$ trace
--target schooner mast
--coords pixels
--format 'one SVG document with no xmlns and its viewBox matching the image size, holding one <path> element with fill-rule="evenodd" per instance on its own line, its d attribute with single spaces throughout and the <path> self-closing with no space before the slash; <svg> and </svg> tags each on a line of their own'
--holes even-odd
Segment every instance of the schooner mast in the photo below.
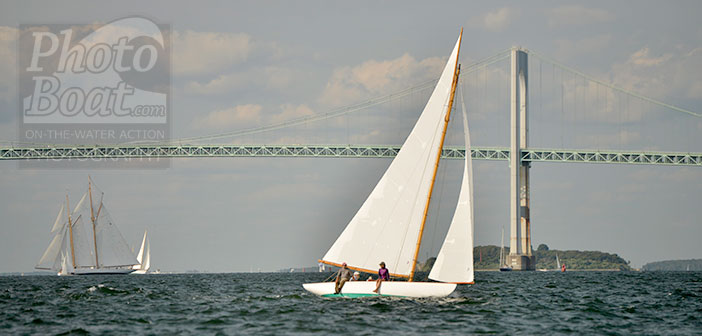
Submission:
<svg viewBox="0 0 702 336">
<path fill-rule="evenodd" d="M 96 268 L 100 268 L 98 256 L 98 252 L 96 234 L 96 220 L 99 215 L 100 211 L 102 207 L 102 198 L 100 204 L 96 215 L 93 208 L 92 194 L 92 190 L 91 185 L 92 181 L 89 176 L 89 180 L 88 189 L 90 202 L 91 218 L 92 225 L 93 231 L 93 237 L 95 256 L 95 264 Z"/>
<path fill-rule="evenodd" d="M 68 224 L 70 241 L 71 259 L 72 265 L 74 269 L 76 268 L 75 255 L 74 244 L 72 224 L 71 213 L 69 205 L 69 199 L 67 194 L 66 196 L 66 206 L 68 218 Z"/>
</svg>

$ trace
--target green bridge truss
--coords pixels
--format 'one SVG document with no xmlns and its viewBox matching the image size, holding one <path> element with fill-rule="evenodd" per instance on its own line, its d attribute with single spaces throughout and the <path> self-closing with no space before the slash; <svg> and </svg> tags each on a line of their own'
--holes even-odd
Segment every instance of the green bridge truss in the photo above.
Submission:
<svg viewBox="0 0 702 336">
<path fill-rule="evenodd" d="M 115 146 L 61 146 L 39 147 L 0 147 L 0 160 L 49 160 L 123 158 L 184 158 L 223 157 L 276 157 L 361 158 L 392 158 L 398 153 L 400 146 L 320 145 L 117 145 Z M 602 163 L 662 165 L 702 166 L 702 153 L 646 152 L 579 150 L 526 149 L 521 151 L 523 161 L 536 162 Z M 509 160 L 510 153 L 508 148 L 492 148 L 480 147 L 471 149 L 472 158 L 488 160 Z M 449 159 L 464 159 L 465 151 L 459 147 L 450 147 L 443 149 L 442 158 Z"/>
</svg>

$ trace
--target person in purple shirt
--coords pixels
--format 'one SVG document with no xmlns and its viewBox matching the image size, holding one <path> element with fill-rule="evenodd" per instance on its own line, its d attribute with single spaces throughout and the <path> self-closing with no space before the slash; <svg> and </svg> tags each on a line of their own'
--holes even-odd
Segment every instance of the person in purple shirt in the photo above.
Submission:
<svg viewBox="0 0 702 336">
<path fill-rule="evenodd" d="M 386 263 L 382 262 L 379 264 L 380 268 L 378 274 L 379 276 L 376 282 L 376 289 L 372 292 L 379 293 L 380 288 L 382 280 L 383 281 L 389 281 L 390 279 L 390 275 L 389 271 L 385 266 L 385 264 Z"/>
</svg>

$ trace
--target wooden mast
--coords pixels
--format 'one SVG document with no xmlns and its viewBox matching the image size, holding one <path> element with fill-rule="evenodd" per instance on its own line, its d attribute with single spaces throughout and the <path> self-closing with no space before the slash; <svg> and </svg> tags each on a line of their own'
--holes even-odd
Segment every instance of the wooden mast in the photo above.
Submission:
<svg viewBox="0 0 702 336">
<path fill-rule="evenodd" d="M 458 58 L 460 51 L 460 47 L 462 39 L 462 34 L 463 30 L 462 27 L 459 37 L 458 48 L 456 58 L 456 63 L 454 67 L 454 73 L 447 111 L 444 120 L 444 124 L 440 144 L 435 163 L 432 179 L 420 229 L 416 245 L 416 248 L 412 263 L 409 281 L 413 281 L 418 256 L 425 224 L 428 216 L 428 212 L 431 198 L 438 169 L 448 125 L 452 108 L 459 75 L 460 71 L 460 67 L 458 63 Z"/>
<path fill-rule="evenodd" d="M 70 243 L 71 251 L 71 259 L 72 265 L 75 270 L 76 267 L 75 259 L 74 244 L 72 226 L 72 222 L 70 210 L 69 203 L 68 195 L 66 195 L 66 205 L 68 217 Z"/>
<path fill-rule="evenodd" d="M 95 257 L 95 267 L 99 269 L 98 252 L 96 238 L 96 227 L 95 220 L 96 220 L 93 209 L 92 195 L 91 188 L 91 180 L 89 176 L 89 195 L 90 201 L 91 219 L 93 230 L 94 245 Z"/>
</svg>

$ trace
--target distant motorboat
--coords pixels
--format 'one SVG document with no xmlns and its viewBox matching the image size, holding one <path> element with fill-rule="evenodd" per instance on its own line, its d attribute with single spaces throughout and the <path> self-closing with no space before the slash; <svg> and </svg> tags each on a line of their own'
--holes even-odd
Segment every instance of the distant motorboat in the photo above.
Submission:
<svg viewBox="0 0 702 336">
<path fill-rule="evenodd" d="M 89 178 L 88 189 L 72 212 L 70 211 L 68 194 L 64 203 L 61 207 L 51 231 L 55 235 L 37 265 L 36 269 L 57 271 L 58 275 L 126 274 L 134 272 L 133 266 L 140 264 L 132 253 L 108 212 L 103 200 L 103 195 L 101 191 L 98 199 L 93 197 L 93 188 L 97 189 Z"/>
</svg>

